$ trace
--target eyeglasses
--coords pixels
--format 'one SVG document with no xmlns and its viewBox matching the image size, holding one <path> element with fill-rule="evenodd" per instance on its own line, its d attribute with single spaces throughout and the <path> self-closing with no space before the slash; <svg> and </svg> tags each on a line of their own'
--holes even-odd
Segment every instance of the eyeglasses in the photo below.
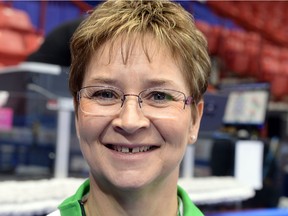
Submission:
<svg viewBox="0 0 288 216">
<path fill-rule="evenodd" d="M 125 101 L 127 97 L 137 97 L 137 100 L 139 107 L 145 116 L 162 117 L 172 117 L 180 110 L 184 110 L 186 105 L 190 105 L 193 101 L 192 96 L 186 97 L 184 93 L 179 91 L 169 89 L 157 88 L 150 88 L 142 91 L 138 94 L 126 94 L 119 89 L 114 87 L 98 86 L 88 86 L 82 88 L 77 94 L 78 101 L 80 108 L 82 112 L 88 115 L 101 116 L 110 116 L 118 114 L 123 106 Z"/>
</svg>

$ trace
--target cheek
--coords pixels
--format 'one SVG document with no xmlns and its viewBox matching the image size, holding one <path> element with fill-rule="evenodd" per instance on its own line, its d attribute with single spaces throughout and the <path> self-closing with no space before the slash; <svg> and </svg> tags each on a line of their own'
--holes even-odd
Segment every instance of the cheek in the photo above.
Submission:
<svg viewBox="0 0 288 216">
<path fill-rule="evenodd" d="M 153 122 L 158 131 L 167 144 L 171 145 L 176 148 L 179 149 L 179 147 L 184 147 L 188 144 L 189 130 L 189 123 L 187 119 L 181 118 L 176 118 L 174 119 L 169 119 L 163 120 L 164 119 L 159 120 L 156 120 Z"/>
<path fill-rule="evenodd" d="M 91 117 L 92 116 L 87 117 L 79 115 L 79 117 L 77 123 L 79 138 L 80 148 L 84 158 L 85 158 L 90 167 L 97 167 L 98 162 L 102 159 L 102 150 L 100 146 L 101 141 L 101 134 L 103 131 L 105 121 L 100 119 L 101 120 Z M 94 156 L 97 155 L 97 157 Z"/>
<path fill-rule="evenodd" d="M 91 136 L 96 136 L 94 135 L 98 133 L 96 132 L 97 133 L 92 133 L 92 128 L 94 128 L 93 126 L 93 122 L 88 120 L 89 119 L 85 120 L 85 118 L 80 117 L 78 123 L 79 133 L 81 141 L 82 140 L 87 140 L 87 139 L 89 140 Z"/>
<path fill-rule="evenodd" d="M 99 140 L 100 135 L 103 130 L 105 121 L 99 120 L 90 116 L 88 117 L 87 117 L 83 115 L 79 115 L 78 121 L 77 124 L 80 141 L 80 143 L 81 145 L 83 141 L 88 144 L 91 144 L 92 141 Z"/>
<path fill-rule="evenodd" d="M 161 120 L 153 122 L 157 130 L 160 134 L 165 143 L 161 152 L 161 156 L 160 157 L 162 161 L 164 161 L 163 165 L 163 169 L 166 170 L 170 170 L 170 171 L 178 168 L 185 154 L 187 146 L 188 146 L 189 128 L 189 124 L 187 120 L 180 118 L 176 118 L 178 119 Z"/>
</svg>

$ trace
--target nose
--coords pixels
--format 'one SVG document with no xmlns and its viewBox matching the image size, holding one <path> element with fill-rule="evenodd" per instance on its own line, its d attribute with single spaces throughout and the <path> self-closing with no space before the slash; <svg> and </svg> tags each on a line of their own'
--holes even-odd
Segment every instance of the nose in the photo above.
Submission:
<svg viewBox="0 0 288 216">
<path fill-rule="evenodd" d="M 137 97 L 138 104 L 141 109 L 141 106 L 142 100 L 139 95 L 133 94 L 127 94 L 123 95 L 123 97 L 121 107 L 122 107 L 126 100 L 126 97 L 130 96 L 131 97 L 132 96 Z"/>
<path fill-rule="evenodd" d="M 138 97 L 135 98 L 136 95 L 128 95 L 129 97 L 125 97 L 121 110 L 119 114 L 112 122 L 113 127 L 117 130 L 124 132 L 122 133 L 132 134 L 141 129 L 149 127 L 150 123 L 150 121 L 143 113 L 140 107 L 141 106 L 139 103 Z"/>
</svg>

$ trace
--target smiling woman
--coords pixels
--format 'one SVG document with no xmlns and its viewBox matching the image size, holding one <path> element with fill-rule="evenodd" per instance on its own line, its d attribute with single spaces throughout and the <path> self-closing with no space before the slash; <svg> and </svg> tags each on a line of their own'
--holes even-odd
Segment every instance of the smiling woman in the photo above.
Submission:
<svg viewBox="0 0 288 216">
<path fill-rule="evenodd" d="M 203 215 L 197 207 L 193 204 L 184 190 L 177 185 L 180 164 L 188 144 L 192 144 L 196 141 L 203 109 L 203 102 L 202 97 L 207 87 L 210 70 L 210 61 L 207 52 L 207 44 L 202 34 L 196 29 L 193 18 L 179 4 L 168 1 L 136 1 L 119 0 L 103 2 L 85 20 L 74 34 L 71 44 L 72 61 L 69 82 L 71 92 L 74 98 L 76 127 L 82 153 L 90 168 L 89 179 L 79 189 L 76 194 L 63 202 L 58 208 L 62 215 L 70 215 L 149 216 L 174 216 L 178 215 L 189 216 L 198 216 Z"/>
</svg>

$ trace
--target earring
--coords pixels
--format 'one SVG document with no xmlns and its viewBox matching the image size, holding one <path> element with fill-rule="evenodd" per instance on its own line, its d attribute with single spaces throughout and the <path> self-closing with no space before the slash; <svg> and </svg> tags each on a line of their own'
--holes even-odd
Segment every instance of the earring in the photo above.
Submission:
<svg viewBox="0 0 288 216">
<path fill-rule="evenodd" d="M 191 135 L 191 137 L 190 137 L 193 142 L 196 140 L 196 136 L 195 135 Z"/>
</svg>

